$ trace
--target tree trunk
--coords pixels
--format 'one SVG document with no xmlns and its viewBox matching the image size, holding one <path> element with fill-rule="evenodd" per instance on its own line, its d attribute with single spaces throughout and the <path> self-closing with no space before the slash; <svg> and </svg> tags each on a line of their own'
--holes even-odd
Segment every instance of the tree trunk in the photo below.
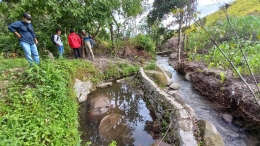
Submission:
<svg viewBox="0 0 260 146">
<path fill-rule="evenodd" d="M 185 50 L 186 48 L 185 47 L 186 35 L 185 33 L 182 38 L 182 48 L 180 49 Z"/>
<path fill-rule="evenodd" d="M 98 26 L 95 32 L 92 37 L 95 38 L 98 34 L 100 32 L 101 24 L 99 21 Z"/>
<path fill-rule="evenodd" d="M 181 60 L 180 56 L 181 52 L 181 42 L 182 28 L 182 24 L 184 13 L 182 12 L 180 12 L 179 26 L 178 33 L 178 59 L 179 63 Z"/>
<path fill-rule="evenodd" d="M 114 38 L 113 27 L 113 23 L 108 24 L 110 25 L 110 34 L 112 45 L 112 49 L 114 49 Z"/>
</svg>

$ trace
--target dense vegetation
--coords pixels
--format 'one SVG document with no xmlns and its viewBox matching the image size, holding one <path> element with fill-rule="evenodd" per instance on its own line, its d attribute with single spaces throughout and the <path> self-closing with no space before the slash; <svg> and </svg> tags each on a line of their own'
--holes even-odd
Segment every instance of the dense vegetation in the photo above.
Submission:
<svg viewBox="0 0 260 146">
<path fill-rule="evenodd" d="M 234 16 L 240 16 L 253 15 L 258 16 L 260 15 L 260 11 L 259 2 L 258 0 L 235 0 L 235 1 L 231 3 L 231 7 L 229 7 L 228 11 L 229 15 Z M 209 24 L 217 20 L 221 19 L 225 19 L 225 16 L 222 10 L 218 10 L 218 11 L 206 17 L 207 23 L 208 24 Z"/>
<path fill-rule="evenodd" d="M 192 61 L 192 59 L 203 61 L 211 67 L 217 67 L 221 66 L 226 69 L 231 68 L 230 64 L 224 57 L 218 49 L 217 49 L 209 38 L 212 35 L 216 41 L 220 43 L 219 47 L 224 51 L 235 65 L 239 68 L 240 73 L 249 74 L 249 71 L 246 66 L 245 61 L 242 54 L 239 50 L 236 38 L 227 21 L 228 20 L 220 20 L 206 26 L 205 25 L 206 31 L 199 27 L 193 28 L 195 31 L 188 34 L 189 38 L 188 44 L 187 44 L 186 48 L 189 53 L 189 57 Z M 260 54 L 259 49 L 260 46 L 258 37 L 260 29 L 260 17 L 249 15 L 250 16 L 232 17 L 231 19 L 231 23 L 235 29 L 239 37 L 239 40 L 242 44 L 243 49 L 247 55 L 249 63 L 254 73 L 260 73 L 259 54 Z"/>
<path fill-rule="evenodd" d="M 47 0 L 33 1 L 35 0 L 20 1 L 14 0 L 10 1 L 2 0 L 0 3 L 0 36 L 0 53 L 4 52 L 5 57 L 17 56 L 21 56 L 23 53 L 19 46 L 17 39 L 13 34 L 8 31 L 7 26 L 13 22 L 22 19 L 22 15 L 25 11 L 31 13 L 33 19 L 32 23 L 36 32 L 39 43 L 39 50 L 46 48 L 56 55 L 57 50 L 50 40 L 50 36 L 55 33 L 55 28 L 59 28 L 63 31 L 61 37 L 65 44 L 65 52 L 67 55 L 71 53 L 66 40 L 70 29 L 74 29 L 78 34 L 83 28 L 95 38 L 97 48 L 101 48 L 105 52 L 114 55 L 116 50 L 123 48 L 121 44 L 124 44 L 124 41 L 136 35 L 136 31 L 134 31 L 137 26 L 133 23 L 136 19 L 137 15 L 142 13 L 144 8 L 142 6 L 143 0 L 105 0 L 101 1 L 91 0 L 85 0 L 81 1 L 75 0 L 69 1 L 65 0 L 59 1 Z M 39 53 L 44 55 L 44 52 Z"/>
<path fill-rule="evenodd" d="M 85 69 L 94 68 L 88 63 L 84 64 L 78 61 L 69 62 L 63 61 L 58 63 L 45 62 L 40 66 L 36 66 L 26 69 L 6 70 L 1 76 L 1 80 L 9 80 L 8 85 L 5 89 L 0 91 L 2 96 L 0 101 L 1 105 L 0 110 L 0 125 L 1 129 L 0 136 L 0 145 L 46 145 L 50 144 L 55 145 L 68 145 L 66 144 L 76 145 L 80 145 L 80 136 L 77 130 L 78 126 L 78 119 L 77 114 L 78 107 L 72 87 L 72 80 L 71 76 L 75 75 L 75 71 L 81 68 Z M 75 68 L 73 64 L 77 64 L 79 68 Z"/>
</svg>

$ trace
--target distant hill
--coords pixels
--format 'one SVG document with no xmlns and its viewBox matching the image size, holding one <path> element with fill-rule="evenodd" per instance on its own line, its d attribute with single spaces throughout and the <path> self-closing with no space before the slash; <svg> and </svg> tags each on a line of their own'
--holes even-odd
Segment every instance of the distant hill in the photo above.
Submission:
<svg viewBox="0 0 260 146">
<path fill-rule="evenodd" d="M 235 0 L 237 1 L 232 2 L 230 7 L 228 9 L 228 14 L 231 16 L 240 16 L 251 15 L 255 15 L 260 16 L 260 0 Z M 225 18 L 225 16 L 222 10 L 219 10 L 214 13 L 206 17 L 206 24 L 209 24 L 215 21 L 216 20 L 220 19 Z"/>
</svg>

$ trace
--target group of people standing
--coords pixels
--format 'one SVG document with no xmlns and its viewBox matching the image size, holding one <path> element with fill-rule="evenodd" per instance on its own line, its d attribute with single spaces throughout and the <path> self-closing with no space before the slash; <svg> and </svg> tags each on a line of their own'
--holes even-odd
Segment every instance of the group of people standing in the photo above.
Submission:
<svg viewBox="0 0 260 146">
<path fill-rule="evenodd" d="M 92 58 L 90 59 L 94 60 L 94 55 L 92 50 L 92 46 L 90 41 L 91 39 L 91 35 L 86 33 L 85 30 L 82 30 L 82 31 L 79 35 L 75 33 L 75 31 L 74 30 L 70 30 L 70 35 L 68 37 L 68 41 L 69 45 L 73 50 L 76 58 Z"/>
<path fill-rule="evenodd" d="M 35 64 L 33 63 L 38 64 L 40 63 L 40 59 L 37 47 L 38 41 L 32 25 L 31 26 L 31 21 L 32 17 L 29 13 L 25 13 L 23 14 L 23 18 L 21 21 L 17 21 L 13 23 L 8 26 L 8 29 L 16 35 L 19 40 L 19 44 L 23 49 L 25 56 L 30 65 Z M 91 35 L 86 33 L 84 29 L 79 35 L 75 33 L 73 29 L 71 31 L 70 29 L 70 34 L 68 37 L 68 42 L 69 46 L 73 49 L 75 56 L 75 58 L 90 58 L 94 61 L 94 55 L 92 49 L 93 45 L 91 45 L 92 39 L 91 40 Z M 61 30 L 57 29 L 52 41 L 57 46 L 59 53 L 60 56 L 63 56 L 64 52 L 64 46 L 60 36 L 61 34 Z"/>
</svg>

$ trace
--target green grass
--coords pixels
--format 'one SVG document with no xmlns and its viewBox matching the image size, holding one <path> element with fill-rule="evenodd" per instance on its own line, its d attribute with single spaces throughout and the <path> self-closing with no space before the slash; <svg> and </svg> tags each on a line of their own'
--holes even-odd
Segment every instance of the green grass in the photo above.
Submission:
<svg viewBox="0 0 260 146">
<path fill-rule="evenodd" d="M 28 66 L 29 66 L 27 60 L 24 58 L 20 58 L 16 59 L 0 59 L 0 65 L 1 63 L 0 68 L 0 72 L 1 72 L 7 69 L 16 68 L 22 68 L 20 67 L 24 68 Z"/>
<path fill-rule="evenodd" d="M 260 14 L 260 1 L 258 0 L 236 0 L 236 1 L 231 3 L 232 6 L 228 8 L 228 14 L 232 16 L 239 16 L 254 15 L 259 16 Z M 219 19 L 225 19 L 225 16 L 222 10 L 220 10 L 206 17 L 206 24 L 210 24 L 215 21 Z"/>
<path fill-rule="evenodd" d="M 128 63 L 118 63 L 116 64 L 111 64 L 109 65 L 107 70 L 104 72 L 103 77 L 105 80 L 112 79 L 116 79 L 130 75 L 135 74 L 137 73 L 140 67 L 138 66 L 140 65 L 131 65 Z"/>
<path fill-rule="evenodd" d="M 1 90 L 1 94 L 5 94 L 0 100 L 0 145 L 59 145 L 71 145 L 73 146 L 80 145 L 80 134 L 78 131 L 78 103 L 76 100 L 72 86 L 74 77 L 77 77 L 81 73 L 87 72 L 91 73 L 95 72 L 95 67 L 88 62 L 75 60 L 71 61 L 63 60 L 52 62 L 50 62 L 43 60 L 41 65 L 28 68 L 21 72 L 13 72 L 6 74 L 2 74 L 2 80 L 9 80 L 9 86 L 6 88 L 7 92 L 2 92 L 5 90 Z M 1 60 L 1 62 L 5 62 L 8 67 L 6 68 L 19 67 L 23 67 L 27 65 L 19 62 L 22 59 L 15 59 L 13 60 Z M 8 66 L 8 64 L 12 64 L 12 66 Z"/>
</svg>

